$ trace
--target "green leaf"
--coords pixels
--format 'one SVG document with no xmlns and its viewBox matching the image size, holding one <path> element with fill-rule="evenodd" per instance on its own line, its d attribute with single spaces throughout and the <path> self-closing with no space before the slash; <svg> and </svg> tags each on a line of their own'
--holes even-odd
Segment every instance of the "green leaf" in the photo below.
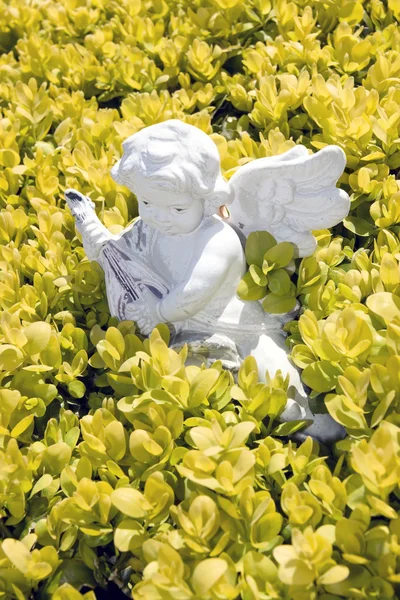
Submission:
<svg viewBox="0 0 400 600">
<path fill-rule="evenodd" d="M 184 456 L 189 450 L 189 449 L 182 446 L 179 446 L 174 449 L 172 453 L 169 461 L 171 466 L 174 466 L 182 460 Z"/>
<path fill-rule="evenodd" d="M 279 437 L 292 435 L 292 434 L 306 426 L 310 425 L 314 422 L 311 420 L 295 420 L 291 421 L 285 422 L 277 426 L 271 433 L 271 434 Z"/>
<path fill-rule="evenodd" d="M 38 596 L 39 600 L 51 600 L 56 592 L 63 588 L 66 590 L 68 584 L 73 587 L 74 591 L 78 593 L 77 591 L 84 587 L 89 587 L 93 588 L 97 586 L 93 571 L 80 560 L 76 558 L 70 559 L 64 558 L 54 575 L 47 583 L 45 587 L 41 588 Z M 74 598 L 73 594 L 70 597 L 67 593 L 59 598 Z"/>
<path fill-rule="evenodd" d="M 371 418 L 371 427 L 374 429 L 385 416 L 389 408 L 396 396 L 395 390 L 391 390 L 390 392 L 383 397 L 374 411 Z"/>
<path fill-rule="evenodd" d="M 96 600 L 95 592 L 91 591 L 86 593 L 83 595 L 76 589 L 72 585 L 65 583 L 53 592 L 55 593 L 50 596 L 43 596 L 43 600 L 49 600 L 51 596 L 51 600 Z M 42 600 L 41 596 L 38 600 Z"/>
<path fill-rule="evenodd" d="M 166 344 L 169 345 L 171 334 L 171 332 L 167 324 L 163 323 L 159 323 L 156 327 L 156 328 L 159 332 L 160 333 L 161 337 Z"/>
<path fill-rule="evenodd" d="M 104 432 L 105 436 L 105 441 L 107 449 L 108 454 L 113 460 L 117 462 L 121 460 L 124 456 L 126 452 L 126 444 L 125 431 L 123 426 L 121 422 L 114 420 L 108 424 L 105 428 Z"/>
<path fill-rule="evenodd" d="M 310 348 L 304 344 L 297 344 L 293 349 L 291 355 L 292 360 L 296 366 L 303 369 L 310 364 L 314 363 L 316 359 L 314 354 Z"/>
<path fill-rule="evenodd" d="M 44 350 L 47 346 L 50 340 L 51 332 L 51 328 L 50 324 L 43 322 L 38 322 L 30 324 L 24 331 L 24 334 L 28 341 L 24 347 L 24 351 L 26 351 L 28 355 L 32 356 Z"/>
<path fill-rule="evenodd" d="M 353 410 L 347 406 L 346 398 L 344 396 L 336 394 L 329 394 L 325 396 L 325 401 L 329 414 L 339 423 L 349 429 L 367 429 L 367 423 L 364 414 Z"/>
<path fill-rule="evenodd" d="M 396 259 L 393 255 L 388 252 L 382 257 L 380 269 L 380 276 L 383 283 L 387 291 L 392 292 L 399 285 L 400 281 L 400 276 L 399 265 Z"/>
<path fill-rule="evenodd" d="M 25 417 L 12 429 L 11 434 L 12 437 L 17 438 L 21 435 L 29 428 L 32 423 L 34 419 L 34 415 L 33 414 Z"/>
<path fill-rule="evenodd" d="M 3 541 L 1 546 L 2 550 L 7 557 L 16 568 L 23 573 L 27 572 L 29 564 L 31 560 L 30 552 L 22 542 L 15 539 L 8 538 Z"/>
<path fill-rule="evenodd" d="M 265 253 L 272 248 L 276 244 L 276 240 L 272 235 L 265 231 L 257 231 L 249 234 L 246 243 L 245 254 L 248 265 L 254 264 L 261 267 L 262 265 Z"/>
<path fill-rule="evenodd" d="M 106 333 L 104 330 L 102 330 L 98 324 L 97 324 L 92 327 L 92 328 L 90 332 L 90 339 L 93 345 L 96 346 L 101 340 L 105 339 Z"/>
<path fill-rule="evenodd" d="M 121 521 L 114 531 L 114 543 L 116 548 L 122 552 L 128 552 L 140 548 L 146 538 L 145 532 L 142 525 L 133 519 L 128 519 Z"/>
<path fill-rule="evenodd" d="M 24 357 L 22 352 L 18 347 L 11 345 L 5 344 L 0 347 L 0 371 L 14 371 L 24 362 Z"/>
<path fill-rule="evenodd" d="M 228 569 L 228 563 L 224 560 L 220 558 L 209 558 L 200 562 L 194 569 L 192 577 L 192 584 L 197 596 L 200 597 L 210 597 L 208 593 Z"/>
<path fill-rule="evenodd" d="M 265 276 L 260 267 L 254 264 L 251 264 L 249 268 L 249 272 L 254 282 L 259 286 L 266 286 L 268 281 L 267 277 Z"/>
<path fill-rule="evenodd" d="M 47 472 L 54 476 L 59 475 L 64 467 L 70 460 L 72 453 L 72 449 L 64 442 L 59 442 L 46 448 L 43 454 L 42 463 L 42 467 L 44 467 Z"/>
<path fill-rule="evenodd" d="M 111 493 L 111 500 L 113 505 L 124 514 L 134 519 L 143 518 L 146 516 L 148 510 L 151 510 L 151 506 L 141 492 L 132 488 L 126 487 L 121 487 Z"/>
<path fill-rule="evenodd" d="M 334 364 L 329 361 L 323 360 L 325 361 L 319 361 L 309 365 L 305 368 L 302 374 L 302 378 L 305 383 L 314 390 L 321 393 L 331 391 L 336 385 L 338 376 L 342 374 L 342 370 L 339 366 Z"/>
<path fill-rule="evenodd" d="M 248 271 L 242 279 L 239 284 L 237 291 L 239 297 L 243 300 L 252 301 L 261 299 L 265 296 L 267 288 L 264 286 L 260 286 L 255 283 L 250 273 Z"/>
<path fill-rule="evenodd" d="M 330 585 L 338 583 L 344 580 L 348 577 L 349 573 L 349 568 L 344 565 L 335 565 L 319 577 L 317 581 L 318 585 Z"/>
<path fill-rule="evenodd" d="M 274 264 L 276 268 L 282 268 L 287 266 L 293 258 L 294 254 L 294 246 L 289 242 L 281 242 L 266 252 L 263 258 L 270 264 Z"/>
<path fill-rule="evenodd" d="M 390 292 L 379 292 L 368 297 L 366 301 L 367 307 L 378 316 L 383 319 L 386 324 L 388 324 L 396 318 L 400 318 L 400 298 L 392 293 Z"/>
<path fill-rule="evenodd" d="M 68 384 L 68 390 L 72 397 L 77 398 L 77 399 L 81 398 L 85 395 L 86 389 L 86 388 L 83 382 L 78 380 L 74 380 Z"/>
<path fill-rule="evenodd" d="M 282 314 L 287 313 L 294 309 L 297 301 L 295 297 L 285 297 L 279 296 L 270 292 L 266 296 L 262 304 L 265 311 L 269 313 L 276 314 Z"/>
<path fill-rule="evenodd" d="M 284 269 L 279 269 L 271 272 L 268 277 L 268 287 L 271 292 L 276 295 L 279 296 L 289 295 L 290 291 L 295 292 L 295 287 L 293 291 L 291 283 L 292 283 L 288 274 Z M 291 296 L 295 295 L 292 292 Z"/>
<path fill-rule="evenodd" d="M 324 400 L 325 398 L 325 394 L 321 393 L 323 394 L 318 394 L 317 396 L 310 398 L 309 399 L 309 406 L 311 410 L 314 415 L 319 414 L 325 414 L 329 413 Z"/>
<path fill-rule="evenodd" d="M 120 331 L 115 327 L 109 327 L 106 333 L 106 337 L 105 338 L 109 344 L 115 348 L 118 352 L 118 356 L 122 356 L 125 350 L 125 344 L 124 339 Z"/>
<path fill-rule="evenodd" d="M 211 368 L 199 372 L 194 378 L 190 386 L 190 394 L 188 402 L 188 407 L 192 408 L 200 406 L 205 400 L 207 398 L 220 375 L 219 371 Z"/>
<path fill-rule="evenodd" d="M 49 474 L 45 474 L 41 477 L 40 477 L 34 486 L 31 492 L 30 497 L 30 498 L 52 484 L 53 480 L 52 476 Z"/>
<path fill-rule="evenodd" d="M 350 231 L 361 237 L 366 237 L 372 234 L 375 228 L 374 224 L 362 218 L 358 217 L 348 217 L 343 220 L 344 226 Z"/>
<path fill-rule="evenodd" d="M 59 368 L 62 362 L 62 356 L 59 342 L 56 335 L 54 333 L 50 338 L 49 342 L 45 349 L 41 352 L 40 359 L 43 364 L 51 366 L 53 368 Z"/>
</svg>

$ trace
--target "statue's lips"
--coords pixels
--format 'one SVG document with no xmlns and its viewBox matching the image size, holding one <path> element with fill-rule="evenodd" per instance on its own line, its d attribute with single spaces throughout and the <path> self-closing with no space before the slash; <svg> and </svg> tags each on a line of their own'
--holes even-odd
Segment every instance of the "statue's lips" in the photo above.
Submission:
<svg viewBox="0 0 400 600">
<path fill-rule="evenodd" d="M 164 224 L 155 222 L 157 221 L 152 221 L 150 224 L 161 232 L 164 233 L 168 233 L 172 231 L 173 231 L 174 228 L 171 226 L 165 226 Z"/>
</svg>

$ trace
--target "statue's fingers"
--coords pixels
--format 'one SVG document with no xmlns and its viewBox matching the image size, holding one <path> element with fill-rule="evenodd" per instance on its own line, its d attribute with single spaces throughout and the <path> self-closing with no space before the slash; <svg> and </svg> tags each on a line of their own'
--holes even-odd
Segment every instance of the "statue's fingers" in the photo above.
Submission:
<svg viewBox="0 0 400 600">
<path fill-rule="evenodd" d="M 67 203 L 73 205 L 73 206 L 81 204 L 84 198 L 84 196 L 78 191 L 74 189 L 66 189 L 64 193 Z"/>
<path fill-rule="evenodd" d="M 94 203 L 89 198 L 85 196 L 80 192 L 76 190 L 72 189 L 67 189 L 65 192 L 65 196 L 67 203 L 70 208 L 76 215 L 82 219 L 93 211 L 95 207 Z"/>
<path fill-rule="evenodd" d="M 141 322 L 141 328 L 146 328 L 147 325 L 148 327 L 148 320 L 146 319 L 142 319 Z"/>
<path fill-rule="evenodd" d="M 150 335 L 150 334 L 152 331 L 152 327 L 150 323 L 146 322 L 143 326 L 140 326 L 140 328 L 141 330 L 144 335 Z"/>
<path fill-rule="evenodd" d="M 130 310 L 128 314 L 129 314 L 130 318 L 133 320 L 140 326 L 140 324 L 144 324 L 145 323 L 145 319 L 141 315 L 141 313 L 136 310 Z"/>
<path fill-rule="evenodd" d="M 85 206 L 80 205 L 75 208 L 75 212 L 76 218 L 80 220 L 80 222 L 84 222 L 85 221 L 89 218 L 92 213 L 92 209 L 86 206 Z"/>
<path fill-rule="evenodd" d="M 136 324 L 137 322 L 135 315 L 131 313 L 126 311 L 125 316 L 127 320 L 130 320 L 135 322 Z"/>
<path fill-rule="evenodd" d="M 78 219 L 81 219 L 83 215 L 80 204 L 75 200 L 71 199 L 66 196 L 67 202 L 67 204 L 73 216 Z"/>
<path fill-rule="evenodd" d="M 84 215 L 80 209 L 76 207 L 74 207 L 71 211 L 73 215 L 77 221 L 82 222 L 84 219 Z"/>
</svg>

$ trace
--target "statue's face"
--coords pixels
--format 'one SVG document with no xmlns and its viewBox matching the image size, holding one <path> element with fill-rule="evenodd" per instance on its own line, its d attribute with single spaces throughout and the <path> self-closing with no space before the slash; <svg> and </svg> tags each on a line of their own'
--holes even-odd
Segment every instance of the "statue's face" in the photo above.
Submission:
<svg viewBox="0 0 400 600">
<path fill-rule="evenodd" d="M 203 219 L 204 211 L 204 205 L 202 199 L 194 199 L 187 195 L 180 194 L 173 192 L 160 189 L 151 189 L 147 188 L 143 193 L 138 192 L 137 194 L 139 205 L 139 213 L 143 221 L 162 232 L 168 235 L 176 235 L 189 233 L 197 228 Z"/>
</svg>

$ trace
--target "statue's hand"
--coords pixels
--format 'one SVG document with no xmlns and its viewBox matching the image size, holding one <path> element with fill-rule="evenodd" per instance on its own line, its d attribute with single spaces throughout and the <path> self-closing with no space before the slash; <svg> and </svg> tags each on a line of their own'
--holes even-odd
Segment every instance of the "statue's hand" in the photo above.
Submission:
<svg viewBox="0 0 400 600">
<path fill-rule="evenodd" d="M 82 238 L 83 247 L 89 260 L 95 260 L 100 261 L 100 253 L 103 246 L 110 241 L 118 237 L 114 235 L 101 223 L 94 210 L 95 206 L 90 199 L 77 190 L 71 189 L 65 190 L 65 197 L 68 205 L 75 220 L 75 225 Z"/>
<path fill-rule="evenodd" d="M 67 189 L 65 192 L 65 197 L 68 205 L 72 213 L 75 218 L 78 226 L 83 223 L 94 213 L 95 205 L 89 198 L 85 196 L 80 192 L 76 190 L 72 189 Z"/>
<path fill-rule="evenodd" d="M 130 303 L 126 308 L 125 313 L 126 318 L 135 321 L 139 327 L 142 334 L 149 335 L 155 327 L 160 321 L 160 317 L 156 307 L 157 307 L 159 300 L 150 292 L 145 292 L 144 296 L 141 300 Z"/>
</svg>

